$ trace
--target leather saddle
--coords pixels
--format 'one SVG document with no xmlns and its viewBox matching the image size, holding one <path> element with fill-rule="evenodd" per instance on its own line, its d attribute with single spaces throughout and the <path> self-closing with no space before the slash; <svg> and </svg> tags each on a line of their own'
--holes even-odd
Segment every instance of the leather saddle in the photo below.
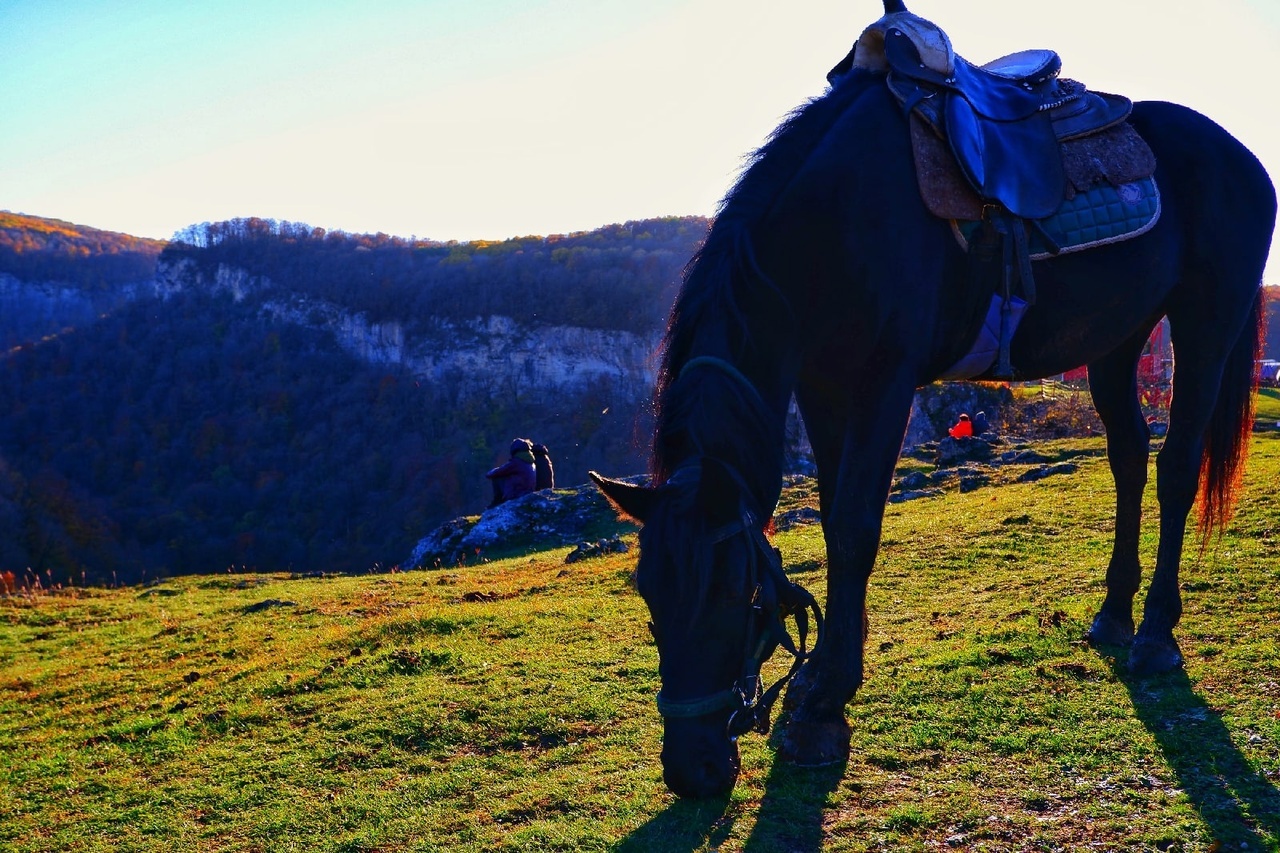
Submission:
<svg viewBox="0 0 1280 853">
<path fill-rule="evenodd" d="M 885 75 L 888 88 L 910 118 L 912 146 L 922 198 L 930 212 L 944 219 L 980 222 L 979 239 L 967 243 L 974 280 L 984 290 L 995 279 L 984 335 L 992 346 L 982 346 L 983 335 L 972 352 L 946 373 L 950 379 L 982 374 L 992 360 L 997 362 L 990 375 L 1010 379 L 1016 374 L 1009 357 L 1010 342 L 1022 312 L 1036 303 L 1028 232 L 1035 231 L 1055 255 L 1061 248 L 1042 225 L 1077 195 L 1102 184 L 1116 188 L 1154 175 L 1155 155 L 1127 122 L 1133 106 L 1129 98 L 1089 91 L 1080 82 L 1060 77 L 1061 59 L 1053 50 L 1024 50 L 978 66 L 955 54 L 948 36 L 934 24 L 907 11 L 901 2 L 885 1 L 886 15 L 864 31 L 848 55 L 826 76 L 832 84 L 855 66 Z"/>
<path fill-rule="evenodd" d="M 890 28 L 884 37 L 885 57 L 889 65 L 888 86 L 908 112 L 914 112 L 947 142 L 958 166 L 980 199 L 998 202 L 1016 216 L 1026 219 L 1043 219 L 1056 211 L 1069 192 L 1062 150 L 1064 142 L 1101 133 L 1125 122 L 1133 108 L 1129 98 L 1088 91 L 1081 83 L 1059 77 L 1062 61 L 1052 50 L 1024 50 L 979 67 L 957 56 L 950 76 L 925 66 L 912 39 L 900 28 Z"/>
</svg>

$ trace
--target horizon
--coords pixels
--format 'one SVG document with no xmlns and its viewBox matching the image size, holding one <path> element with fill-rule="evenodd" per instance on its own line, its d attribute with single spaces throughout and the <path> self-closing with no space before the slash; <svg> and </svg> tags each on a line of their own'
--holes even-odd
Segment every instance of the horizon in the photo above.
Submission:
<svg viewBox="0 0 1280 853">
<path fill-rule="evenodd" d="M 189 224 L 255 216 L 356 233 L 385 233 L 409 239 L 472 242 L 591 231 L 615 223 L 669 216 L 711 216 L 747 157 L 792 109 L 825 90 L 825 73 L 882 11 L 880 3 L 806 0 L 782 15 L 762 0 L 660 0 L 641 9 L 617 0 L 491 0 L 308 5 L 287 0 L 260 7 L 237 0 L 214 0 L 199 7 L 142 0 L 100 8 L 72 0 L 22 1 L 0 5 L 0 103 L 8 131 L 0 136 L 0 209 L 164 241 Z M 1249 0 L 1108 3 L 1082 0 L 1066 20 L 1048 3 L 1043 10 L 1009 0 L 980 0 L 962 16 L 944 0 L 913 0 L 909 8 L 946 28 L 958 52 L 979 62 L 1034 45 L 1054 48 L 1063 56 L 1064 74 L 1098 90 L 1181 102 L 1215 119 L 1255 153 L 1273 176 L 1280 175 L 1280 140 L 1256 104 L 1280 39 L 1280 4 Z M 1231 62 L 1199 62 L 1209 22 L 1230 22 Z M 1280 283 L 1275 243 L 1263 281 Z M 1038 23 L 1053 15 L 1052 35 Z"/>
</svg>

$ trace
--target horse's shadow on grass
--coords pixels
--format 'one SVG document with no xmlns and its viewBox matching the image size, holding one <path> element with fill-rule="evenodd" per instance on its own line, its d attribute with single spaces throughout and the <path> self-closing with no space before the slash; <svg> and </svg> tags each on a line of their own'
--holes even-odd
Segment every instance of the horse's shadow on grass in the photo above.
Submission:
<svg viewBox="0 0 1280 853">
<path fill-rule="evenodd" d="M 800 768 L 775 759 L 769 770 L 751 830 L 743 848 L 747 852 L 786 851 L 790 853 L 820 852 L 823 842 L 823 813 L 828 797 L 841 783 L 847 766 L 846 762 L 818 768 Z M 703 801 L 676 801 L 613 847 L 614 853 L 690 853 L 697 850 L 716 850 L 729 838 L 744 809 L 733 805 L 730 795 Z M 775 727 L 769 742 L 776 749 L 781 734 L 780 727 Z"/>
<path fill-rule="evenodd" d="M 725 796 L 699 801 L 677 799 L 662 811 L 610 849 L 616 853 L 650 853 L 654 851 L 669 851 L 673 853 L 689 853 L 702 849 L 716 850 L 731 834 L 735 819 L 730 807 L 730 796 Z"/>
<path fill-rule="evenodd" d="M 807 853 L 821 851 L 823 844 L 823 816 L 829 795 L 839 787 L 847 769 L 847 760 L 835 764 L 813 768 L 798 767 L 776 759 L 765 781 L 764 790 L 754 824 L 744 847 L 744 851 L 785 851 L 789 853 Z M 776 728 L 771 741 L 776 750 L 780 734 Z"/>
<path fill-rule="evenodd" d="M 1268 849 L 1280 839 L 1280 793 L 1274 783 L 1251 766 L 1222 719 L 1193 688 L 1184 670 L 1158 677 L 1138 677 L 1129 672 L 1127 658 L 1108 658 L 1115 677 L 1126 686 L 1138 719 L 1153 736 L 1182 789 L 1221 849 Z"/>
</svg>

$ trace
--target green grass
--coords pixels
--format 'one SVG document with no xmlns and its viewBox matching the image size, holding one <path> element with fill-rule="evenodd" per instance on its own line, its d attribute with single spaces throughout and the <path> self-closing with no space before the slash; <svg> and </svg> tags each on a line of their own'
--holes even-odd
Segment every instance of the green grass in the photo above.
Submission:
<svg viewBox="0 0 1280 853">
<path fill-rule="evenodd" d="M 1280 388 L 1262 388 L 1258 390 L 1257 401 L 1256 420 L 1261 424 L 1272 426 L 1280 425 Z"/>
<path fill-rule="evenodd" d="M 644 608 L 629 583 L 634 553 L 563 565 L 566 548 L 443 572 L 320 578 L 223 574 L 176 579 L 148 589 L 76 589 L 0 598 L 0 849 L 8 851 L 553 851 L 1160 850 L 1280 850 L 1280 639 L 1276 579 L 1280 565 L 1280 433 L 1258 433 L 1236 523 L 1203 557 L 1189 539 L 1183 574 L 1185 672 L 1140 682 L 1127 678 L 1123 661 L 1089 648 L 1080 638 L 1101 598 L 1112 525 L 1111 484 L 1099 439 L 1054 443 L 1044 452 L 1080 463 L 1076 474 L 986 488 L 889 506 L 872 595 L 867 682 L 850 709 L 854 750 L 847 767 L 805 771 L 776 763 L 770 738 L 744 737 L 742 779 L 731 797 L 710 803 L 679 803 L 662 787 L 655 650 L 647 637 Z M 777 535 L 790 571 L 822 598 L 825 559 L 818 526 Z M 1154 464 L 1142 552 L 1149 569 L 1155 549 Z M 788 507 L 817 501 L 811 482 L 787 492 Z"/>
</svg>

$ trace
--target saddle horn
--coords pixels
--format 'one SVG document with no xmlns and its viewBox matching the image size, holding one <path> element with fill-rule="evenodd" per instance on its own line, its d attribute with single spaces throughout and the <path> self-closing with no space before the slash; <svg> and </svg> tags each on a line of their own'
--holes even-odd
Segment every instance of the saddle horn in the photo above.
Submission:
<svg viewBox="0 0 1280 853">
<path fill-rule="evenodd" d="M 904 13 L 908 11 L 903 0 L 885 0 L 883 2 L 885 14 L 898 13 Z"/>
</svg>

